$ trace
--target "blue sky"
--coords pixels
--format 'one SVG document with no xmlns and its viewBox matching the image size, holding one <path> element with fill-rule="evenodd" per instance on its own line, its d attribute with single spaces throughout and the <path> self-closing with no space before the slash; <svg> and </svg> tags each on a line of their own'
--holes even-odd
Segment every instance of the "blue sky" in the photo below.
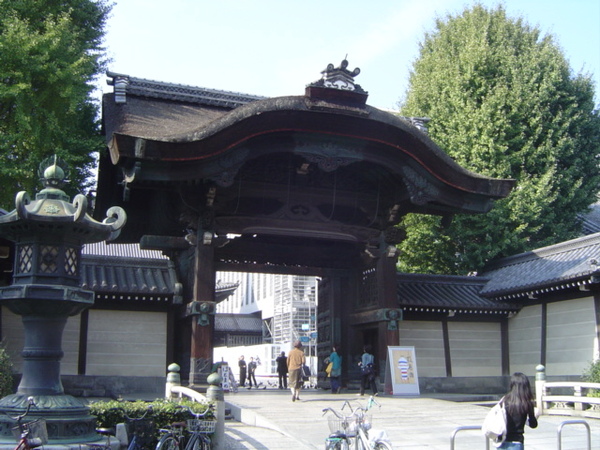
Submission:
<svg viewBox="0 0 600 450">
<path fill-rule="evenodd" d="M 458 13 L 473 2 L 461 0 L 202 0 L 115 0 L 116 4 L 107 26 L 106 44 L 111 61 L 109 70 L 141 78 L 272 97 L 303 94 L 306 84 L 318 80 L 323 69 L 330 63 L 337 66 L 347 55 L 349 69 L 360 68 L 362 73 L 355 79 L 369 94 L 368 104 L 383 109 L 397 109 L 398 102 L 406 90 L 410 66 L 418 54 L 418 44 L 425 32 L 432 30 L 435 17 Z M 504 0 L 509 16 L 524 18 L 528 24 L 538 26 L 544 34 L 552 34 L 568 59 L 573 71 L 593 74 L 596 86 L 596 103 L 600 103 L 600 0 Z M 482 0 L 483 5 L 496 6 L 500 1 Z M 100 87 L 105 92 L 110 90 L 102 77 Z"/>
</svg>

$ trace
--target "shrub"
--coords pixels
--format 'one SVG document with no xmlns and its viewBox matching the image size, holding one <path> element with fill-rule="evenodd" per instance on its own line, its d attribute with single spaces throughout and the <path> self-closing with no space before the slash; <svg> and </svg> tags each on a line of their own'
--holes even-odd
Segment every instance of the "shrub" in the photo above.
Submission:
<svg viewBox="0 0 600 450">
<path fill-rule="evenodd" d="M 89 405 L 91 414 L 97 417 L 97 425 L 100 427 L 116 427 L 117 423 L 126 423 L 126 415 L 132 418 L 137 418 L 142 416 L 148 409 L 151 405 L 152 409 L 145 418 L 151 419 L 156 429 L 156 433 L 154 446 L 159 438 L 159 429 L 167 427 L 175 422 L 180 422 L 192 418 L 187 410 L 180 406 L 188 407 L 193 411 L 197 413 L 202 413 L 210 406 L 209 402 L 203 403 L 184 400 L 163 400 L 159 399 L 152 402 L 136 401 L 132 402 L 115 400 L 94 402 Z M 215 420 L 212 409 L 205 417 L 206 420 Z"/>
<path fill-rule="evenodd" d="M 4 346 L 0 344 L 0 399 L 6 396 L 14 393 L 13 386 L 13 366 L 9 356 Z"/>
<path fill-rule="evenodd" d="M 591 362 L 589 366 L 585 369 L 582 375 L 583 380 L 587 382 L 600 383 L 600 358 L 598 360 Z M 600 397 L 600 391 L 596 389 L 590 389 L 587 395 L 594 397 Z"/>
</svg>

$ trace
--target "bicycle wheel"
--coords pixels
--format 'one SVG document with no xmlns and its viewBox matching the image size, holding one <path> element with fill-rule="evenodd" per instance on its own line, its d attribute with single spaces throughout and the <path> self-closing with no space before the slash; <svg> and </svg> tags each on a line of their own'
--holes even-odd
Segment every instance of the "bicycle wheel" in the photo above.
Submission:
<svg viewBox="0 0 600 450">
<path fill-rule="evenodd" d="M 375 445 L 374 449 L 381 450 L 392 450 L 392 447 L 390 443 L 385 441 L 378 441 Z"/>
<path fill-rule="evenodd" d="M 210 450 L 210 439 L 206 436 L 201 435 L 197 434 L 193 434 L 190 439 L 187 445 L 185 450 Z"/>
<path fill-rule="evenodd" d="M 176 450 L 179 448 L 179 444 L 177 440 L 172 434 L 167 434 L 163 436 L 162 437 L 156 446 L 156 450 Z"/>
<path fill-rule="evenodd" d="M 327 440 L 326 445 L 326 450 L 349 450 L 348 440 L 344 439 L 330 439 L 332 440 Z"/>
</svg>

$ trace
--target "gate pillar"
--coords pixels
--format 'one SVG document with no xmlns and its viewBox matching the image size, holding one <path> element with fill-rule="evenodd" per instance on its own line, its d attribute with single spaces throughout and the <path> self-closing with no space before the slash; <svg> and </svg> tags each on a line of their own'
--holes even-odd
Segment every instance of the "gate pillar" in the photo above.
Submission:
<svg viewBox="0 0 600 450">
<path fill-rule="evenodd" d="M 192 317 L 190 367 L 189 381 L 190 385 L 204 385 L 211 370 L 212 364 L 215 311 L 215 276 L 214 249 L 212 241 L 212 232 L 199 229 L 195 255 L 193 287 L 193 301 L 187 305 L 187 315 Z"/>
<path fill-rule="evenodd" d="M 398 257 L 398 252 L 395 247 L 389 246 L 387 251 L 379 258 L 377 265 L 377 279 L 379 294 L 380 307 L 388 311 L 398 311 L 397 285 L 397 270 L 396 266 Z M 399 317 L 390 316 L 379 322 L 379 346 L 377 354 L 385 361 L 387 354 L 387 346 L 399 346 L 399 336 L 398 321 Z"/>
</svg>

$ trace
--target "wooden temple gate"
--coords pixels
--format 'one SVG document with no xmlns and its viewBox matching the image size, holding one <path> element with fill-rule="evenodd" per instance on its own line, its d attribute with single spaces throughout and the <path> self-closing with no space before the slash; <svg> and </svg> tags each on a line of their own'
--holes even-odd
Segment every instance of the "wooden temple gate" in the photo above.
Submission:
<svg viewBox="0 0 600 450">
<path fill-rule="evenodd" d="M 304 96 L 269 98 L 156 82 L 109 72 L 114 92 L 103 97 L 103 118 L 108 150 L 101 156 L 96 210 L 100 216 L 107 206 L 121 205 L 130 219 L 120 238 L 120 242 L 140 242 L 142 247 L 160 249 L 174 261 L 183 286 L 184 304 L 174 354 L 182 361 L 189 359 L 189 384 L 203 383 L 211 367 L 215 277 L 218 270 L 314 275 L 320 276 L 318 348 L 321 354 L 328 353 L 333 342 L 344 342 L 344 355 L 360 352 L 363 343 L 374 344 L 378 358 L 384 358 L 387 345 L 398 345 L 397 321 L 402 313 L 398 306 L 396 278 L 397 245 L 405 235 L 399 225 L 406 213 L 438 214 L 448 218 L 457 213 L 486 213 L 495 199 L 507 196 L 514 182 L 478 176 L 457 165 L 427 135 L 424 120 L 402 118 L 366 105 L 368 94 L 353 80 L 360 70 L 349 71 L 345 60 L 338 68 L 330 64 L 319 80 L 307 86 Z"/>
</svg>

